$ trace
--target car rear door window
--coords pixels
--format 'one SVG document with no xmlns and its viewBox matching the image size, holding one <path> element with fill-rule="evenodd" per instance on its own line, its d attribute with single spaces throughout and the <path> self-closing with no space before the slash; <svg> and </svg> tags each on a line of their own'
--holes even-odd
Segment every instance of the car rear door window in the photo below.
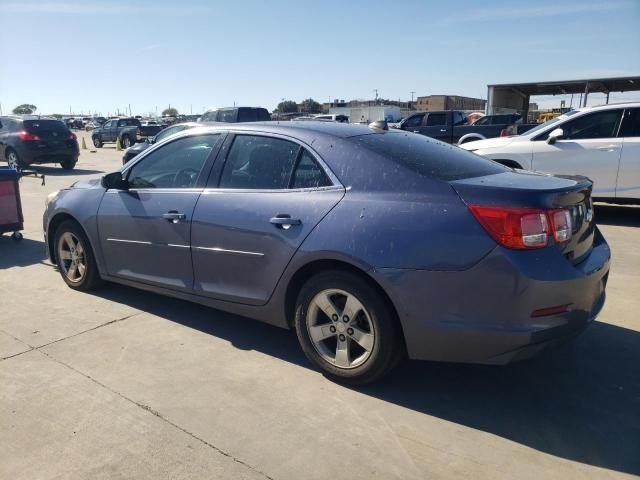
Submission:
<svg viewBox="0 0 640 480">
<path fill-rule="evenodd" d="M 182 138 L 169 143 L 152 152 L 137 163 L 130 169 L 127 177 L 130 189 L 165 188 L 193 188 L 199 186 L 200 182 L 198 182 L 204 166 L 211 153 L 215 149 L 220 137 L 220 134 L 208 134 Z"/>
<path fill-rule="evenodd" d="M 239 189 L 284 189 L 288 188 L 295 162 L 300 149 L 298 145 L 292 142 L 274 137 L 247 135 L 237 135 L 234 140 L 226 159 L 219 186 L 220 188 Z"/>
<path fill-rule="evenodd" d="M 598 111 L 583 115 L 560 126 L 563 130 L 563 134 L 562 139 L 569 140 L 595 139 L 616 137 L 622 114 L 622 110 L 608 110 Z"/>
<path fill-rule="evenodd" d="M 310 188 L 318 188 L 332 185 L 330 180 L 324 171 L 309 152 L 303 149 L 302 153 L 295 169 L 291 186 L 295 189 Z"/>
<path fill-rule="evenodd" d="M 446 124 L 446 114 L 444 113 L 432 113 L 428 115 L 427 120 L 426 126 L 445 126 Z"/>
<path fill-rule="evenodd" d="M 622 137 L 640 137 L 640 108 L 635 108 L 626 110 L 625 113 L 619 136 Z"/>
</svg>

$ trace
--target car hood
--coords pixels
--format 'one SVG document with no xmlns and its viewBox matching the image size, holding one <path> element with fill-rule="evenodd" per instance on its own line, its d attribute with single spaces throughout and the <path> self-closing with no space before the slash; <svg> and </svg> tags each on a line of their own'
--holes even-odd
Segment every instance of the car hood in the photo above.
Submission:
<svg viewBox="0 0 640 480">
<path fill-rule="evenodd" d="M 98 188 L 102 188 L 101 181 L 101 177 L 97 177 L 99 178 L 94 178 L 82 180 L 76 182 L 71 185 L 70 188 L 75 189 L 85 189 Z"/>
<path fill-rule="evenodd" d="M 521 137 L 515 136 L 510 136 L 506 137 L 499 137 L 482 140 L 474 141 L 467 142 L 460 145 L 460 148 L 473 151 L 474 150 L 492 148 L 497 148 L 506 146 L 516 141 L 521 141 Z"/>
</svg>

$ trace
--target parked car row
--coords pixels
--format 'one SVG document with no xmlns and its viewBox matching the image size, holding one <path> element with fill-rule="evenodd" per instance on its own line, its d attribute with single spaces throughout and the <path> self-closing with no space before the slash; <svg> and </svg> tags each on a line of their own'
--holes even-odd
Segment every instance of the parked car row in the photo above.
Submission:
<svg viewBox="0 0 640 480">
<path fill-rule="evenodd" d="M 49 196 L 43 222 L 48 253 L 69 288 L 89 291 L 107 280 L 195 302 L 295 330 L 307 359 L 332 379 L 357 384 L 375 381 L 394 368 L 405 355 L 415 359 L 501 364 L 525 358 L 578 333 L 592 322 L 603 307 L 610 260 L 610 249 L 594 222 L 590 180 L 583 177 L 561 177 L 512 169 L 485 158 L 412 132 L 312 120 L 308 122 L 206 123 L 161 137 L 118 170 L 98 180 L 85 180 Z"/>
</svg>

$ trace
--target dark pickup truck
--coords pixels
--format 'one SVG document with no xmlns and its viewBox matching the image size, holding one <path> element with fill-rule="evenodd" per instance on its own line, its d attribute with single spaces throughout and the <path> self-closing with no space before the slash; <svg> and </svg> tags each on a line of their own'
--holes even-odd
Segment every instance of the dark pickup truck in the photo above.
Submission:
<svg viewBox="0 0 640 480">
<path fill-rule="evenodd" d="M 128 148 L 137 142 L 141 142 L 156 135 L 163 127 L 159 125 L 150 125 L 142 126 L 139 120 L 135 118 L 117 118 L 108 120 L 101 126 L 92 130 L 92 139 L 93 143 L 96 148 L 101 148 L 104 143 L 115 142 L 119 139 L 123 148 Z"/>
<path fill-rule="evenodd" d="M 480 122 L 484 116 L 473 125 L 467 125 L 467 115 L 461 111 L 449 110 L 446 111 L 418 112 L 407 117 L 399 124 L 398 128 L 408 131 L 425 135 L 448 143 L 459 144 L 477 140 L 511 135 L 516 133 L 515 126 L 516 118 L 509 119 L 505 117 L 505 123 Z"/>
</svg>

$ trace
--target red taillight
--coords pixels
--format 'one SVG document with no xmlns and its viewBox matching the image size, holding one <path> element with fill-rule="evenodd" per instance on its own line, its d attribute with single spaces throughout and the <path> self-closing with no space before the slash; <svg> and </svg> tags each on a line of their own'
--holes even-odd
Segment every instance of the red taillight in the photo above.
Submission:
<svg viewBox="0 0 640 480">
<path fill-rule="evenodd" d="M 571 239 L 572 235 L 572 221 L 570 212 L 565 209 L 557 209 L 549 211 L 554 239 L 557 243 L 563 243 Z"/>
<path fill-rule="evenodd" d="M 510 135 L 509 130 L 507 129 L 502 129 L 500 132 L 499 136 L 501 137 L 505 137 Z"/>
<path fill-rule="evenodd" d="M 39 141 L 40 137 L 29 132 L 25 130 L 20 130 L 22 131 L 18 132 L 18 136 L 21 141 Z"/>
<path fill-rule="evenodd" d="M 560 243 L 568 241 L 571 237 L 571 218 L 567 210 L 561 209 L 547 210 L 473 205 L 468 208 L 495 241 L 504 246 L 513 249 L 533 249 L 546 247 L 548 240 L 548 235 L 552 233 L 556 242 Z"/>
</svg>

